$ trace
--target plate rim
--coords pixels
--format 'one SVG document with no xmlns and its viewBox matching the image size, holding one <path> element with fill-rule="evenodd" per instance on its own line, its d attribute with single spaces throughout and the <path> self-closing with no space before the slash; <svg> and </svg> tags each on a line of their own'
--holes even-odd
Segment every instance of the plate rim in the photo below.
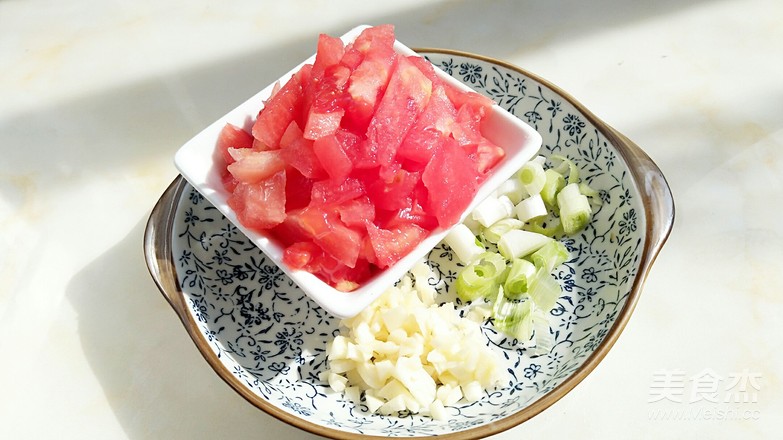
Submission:
<svg viewBox="0 0 783 440">
<path fill-rule="evenodd" d="M 544 85 L 570 103 L 588 119 L 600 133 L 609 139 L 627 164 L 633 181 L 642 199 L 646 223 L 643 248 L 640 255 L 639 270 L 630 289 L 626 302 L 603 340 L 576 370 L 557 386 L 520 411 L 491 423 L 461 431 L 440 435 L 443 439 L 458 440 L 481 438 L 508 430 L 532 418 L 551 406 L 572 390 L 594 370 L 612 348 L 627 324 L 635 308 L 647 277 L 656 258 L 671 233 L 675 215 L 674 200 L 668 184 L 661 170 L 639 146 L 595 115 L 569 93 L 547 80 L 516 65 L 496 58 L 459 50 L 422 47 L 413 50 L 422 55 L 434 54 L 455 56 L 479 60 L 515 71 Z M 217 357 L 200 333 L 196 322 L 188 311 L 183 293 L 178 284 L 171 246 L 172 220 L 188 182 L 180 174 L 170 184 L 152 209 L 144 232 L 143 249 L 148 270 L 156 285 L 180 320 L 201 354 L 218 376 L 251 404 L 283 422 L 311 433 L 331 438 L 357 439 L 382 438 L 386 437 L 348 432 L 320 425 L 288 413 L 253 393 L 238 380 Z M 430 435 L 406 438 L 431 438 Z"/>
</svg>

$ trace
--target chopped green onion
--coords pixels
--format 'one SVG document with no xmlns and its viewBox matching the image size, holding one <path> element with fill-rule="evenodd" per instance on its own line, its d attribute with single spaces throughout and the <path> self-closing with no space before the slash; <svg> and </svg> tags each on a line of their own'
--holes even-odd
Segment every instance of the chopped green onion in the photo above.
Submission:
<svg viewBox="0 0 783 440">
<path fill-rule="evenodd" d="M 465 219 L 461 222 L 475 235 L 479 235 L 483 228 L 480 223 L 473 219 L 472 215 L 467 215 Z"/>
<path fill-rule="evenodd" d="M 493 305 L 493 316 L 494 326 L 499 330 L 521 341 L 528 341 L 533 333 L 533 325 L 531 313 L 531 301 L 509 301 L 502 292 L 499 291 Z"/>
<path fill-rule="evenodd" d="M 520 170 L 518 176 L 528 194 L 532 195 L 540 193 L 543 188 L 546 181 L 545 171 L 540 163 L 531 161 L 524 164 Z"/>
<path fill-rule="evenodd" d="M 466 267 L 459 275 L 456 282 L 456 288 L 458 296 L 464 301 L 473 301 L 480 298 L 493 296 L 499 289 L 506 271 L 506 262 L 498 253 L 486 252 L 479 256 L 477 260 Z"/>
<path fill-rule="evenodd" d="M 578 167 L 574 163 L 574 162 L 564 156 L 558 155 L 553 155 L 551 159 L 560 160 L 561 162 L 555 170 L 560 174 L 565 175 L 566 170 L 566 166 L 568 171 L 568 184 L 579 182 L 579 174 Z"/>
<path fill-rule="evenodd" d="M 531 313 L 532 324 L 535 342 L 535 347 L 531 353 L 535 355 L 542 355 L 550 352 L 554 346 L 554 336 L 550 331 L 549 322 L 546 311 L 537 307 Z"/>
<path fill-rule="evenodd" d="M 567 249 L 564 244 L 556 240 L 551 240 L 530 256 L 530 260 L 532 261 L 536 268 L 545 268 L 547 272 L 551 272 L 558 266 L 568 260 L 569 254 Z"/>
<path fill-rule="evenodd" d="M 511 230 L 520 229 L 524 226 L 523 222 L 514 218 L 506 218 L 495 223 L 483 231 L 483 237 L 491 243 L 495 244 L 499 241 L 500 237 Z"/>
<path fill-rule="evenodd" d="M 537 155 L 537 156 L 529 161 L 534 162 L 535 162 L 543 166 L 545 165 L 546 161 L 546 157 L 542 155 Z"/>
<path fill-rule="evenodd" d="M 476 207 L 472 213 L 472 217 L 482 225 L 482 226 L 487 227 L 502 219 L 510 216 L 513 212 L 514 206 L 508 197 L 504 196 L 496 197 L 489 196 Z"/>
<path fill-rule="evenodd" d="M 580 193 L 584 195 L 589 198 L 590 203 L 593 205 L 599 206 L 603 203 L 599 196 L 599 192 L 585 183 L 580 183 L 579 186 Z"/>
<path fill-rule="evenodd" d="M 523 226 L 523 229 L 532 232 L 538 233 L 549 237 L 553 237 L 563 232 L 562 229 L 560 219 L 555 217 L 545 218 L 547 219 L 539 218 L 533 219 L 528 223 Z M 546 222 L 546 226 L 544 226 L 544 222 Z"/>
<path fill-rule="evenodd" d="M 559 173 L 552 169 L 546 169 L 545 174 L 546 180 L 541 192 L 541 197 L 548 207 L 556 207 L 556 195 L 566 184 L 565 179 L 562 174 Z"/>
<path fill-rule="evenodd" d="M 460 224 L 451 229 L 444 239 L 445 243 L 453 250 L 459 260 L 465 264 L 469 264 L 475 260 L 478 256 L 485 252 L 484 247 L 478 244 L 476 237 L 465 224 Z"/>
<path fill-rule="evenodd" d="M 502 183 L 497 189 L 496 192 L 497 196 L 505 196 L 509 198 L 511 202 L 515 205 L 528 196 L 528 194 L 520 180 L 516 178 L 511 178 Z"/>
<path fill-rule="evenodd" d="M 514 258 L 521 258 L 539 249 L 553 239 L 544 235 L 532 232 L 521 230 L 511 230 L 503 235 L 498 241 L 497 246 L 502 256 L 510 260 Z"/>
<path fill-rule="evenodd" d="M 515 208 L 515 212 L 518 219 L 523 222 L 527 222 L 533 219 L 547 216 L 548 212 L 541 194 L 536 194 L 521 201 Z"/>
<path fill-rule="evenodd" d="M 567 185 L 558 193 L 557 198 L 558 205 L 560 209 L 560 217 L 564 232 L 569 235 L 576 233 L 585 227 L 589 222 L 592 211 L 587 197 L 580 192 L 578 184 L 572 183 Z"/>
<path fill-rule="evenodd" d="M 514 299 L 518 299 L 528 293 L 529 280 L 536 274 L 536 266 L 528 260 L 517 258 L 512 260 L 511 267 L 504 284 L 504 292 L 507 297 Z"/>
<path fill-rule="evenodd" d="M 534 276 L 531 278 L 529 286 L 528 293 L 536 305 L 542 309 L 547 311 L 552 309 L 556 303 L 561 293 L 561 287 L 548 270 L 544 267 L 539 267 Z"/>
</svg>

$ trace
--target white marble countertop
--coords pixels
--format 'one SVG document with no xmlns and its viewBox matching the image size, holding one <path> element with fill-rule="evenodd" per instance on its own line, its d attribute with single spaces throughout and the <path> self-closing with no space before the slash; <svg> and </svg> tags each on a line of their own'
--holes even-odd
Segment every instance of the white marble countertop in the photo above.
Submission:
<svg viewBox="0 0 783 440">
<path fill-rule="evenodd" d="M 34 2 L 0 1 L 0 274 L 0 335 L 0 438 L 169 438 L 315 438 L 257 410 L 226 386 L 202 358 L 147 274 L 142 255 L 142 230 L 155 201 L 176 174 L 171 156 L 192 135 L 313 52 L 315 37 L 321 32 L 339 35 L 357 24 L 395 23 L 399 39 L 411 46 L 452 48 L 503 59 L 551 80 L 645 149 L 666 174 L 677 202 L 675 230 L 652 270 L 636 311 L 616 345 L 594 372 L 563 399 L 533 419 L 495 438 L 773 438 L 783 435 L 781 377 L 783 370 L 783 237 L 780 226 L 783 184 L 783 4 L 779 0 L 597 1 L 516 2 L 512 1 L 309 1 L 293 2 L 119 1 Z M 649 402 L 657 380 L 679 374 L 688 392 L 706 375 L 718 376 L 721 390 L 747 385 L 746 401 L 695 407 L 688 400 Z"/>
</svg>

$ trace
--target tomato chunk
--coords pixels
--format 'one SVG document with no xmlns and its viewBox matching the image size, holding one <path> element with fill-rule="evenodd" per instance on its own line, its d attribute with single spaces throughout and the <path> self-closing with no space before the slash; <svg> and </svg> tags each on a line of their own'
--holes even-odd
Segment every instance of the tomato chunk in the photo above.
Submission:
<svg viewBox="0 0 783 440">
<path fill-rule="evenodd" d="M 365 159 L 377 163 L 383 168 L 390 166 L 402 141 L 428 102 L 432 91 L 432 83 L 410 62 L 405 57 L 399 59 L 392 78 L 367 131 L 367 142 L 365 146 Z"/>
<path fill-rule="evenodd" d="M 268 229 L 281 223 L 286 219 L 285 206 L 285 185 L 286 175 L 284 171 L 280 171 L 268 178 L 256 183 L 239 182 L 227 201 L 228 205 L 234 210 L 240 222 L 247 227 L 258 230 Z"/>
<path fill-rule="evenodd" d="M 437 219 L 440 226 L 445 228 L 459 221 L 460 216 L 470 203 L 476 191 L 478 184 L 478 174 L 475 163 L 462 148 L 456 145 L 456 142 L 452 140 L 443 148 L 437 151 L 426 167 L 422 175 L 422 180 L 428 191 L 428 208 Z"/>
<path fill-rule="evenodd" d="M 231 164 L 236 160 L 229 154 L 228 149 L 231 148 L 237 149 L 244 148 L 252 148 L 254 139 L 253 136 L 237 126 L 227 123 L 220 132 L 217 143 L 217 149 L 226 166 Z"/>
<path fill-rule="evenodd" d="M 368 222 L 367 230 L 378 267 L 385 268 L 397 262 L 401 258 L 412 251 L 424 238 L 428 232 L 417 225 L 413 224 L 402 225 L 393 229 L 382 229 Z"/>
</svg>

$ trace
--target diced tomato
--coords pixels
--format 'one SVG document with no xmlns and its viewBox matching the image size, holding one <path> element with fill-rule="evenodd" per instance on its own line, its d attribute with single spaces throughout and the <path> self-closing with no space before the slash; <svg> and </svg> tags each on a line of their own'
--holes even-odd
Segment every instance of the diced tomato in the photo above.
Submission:
<svg viewBox="0 0 783 440">
<path fill-rule="evenodd" d="M 360 145 L 362 141 L 362 137 L 343 128 L 339 128 L 334 134 L 342 149 L 346 154 L 350 160 L 353 166 L 360 158 Z"/>
<path fill-rule="evenodd" d="M 428 164 L 422 175 L 422 180 L 428 191 L 428 209 L 437 219 L 440 226 L 445 228 L 457 223 L 462 213 L 468 206 L 476 191 L 478 183 L 478 174 L 475 163 L 462 148 L 456 145 L 456 141 L 450 140 L 447 145 L 437 151 Z"/>
<path fill-rule="evenodd" d="M 221 173 L 221 181 L 224 188 L 230 193 L 234 191 L 239 181 L 225 168 Z"/>
<path fill-rule="evenodd" d="M 471 146 L 469 150 L 469 155 L 475 160 L 478 172 L 483 176 L 505 157 L 505 151 L 500 147 L 494 144 L 485 138 L 482 138 L 476 146 Z"/>
<path fill-rule="evenodd" d="M 344 265 L 353 268 L 356 264 L 362 244 L 362 238 L 361 234 L 342 223 L 337 212 L 329 207 L 315 207 L 311 206 L 301 211 L 298 216 L 300 224 L 305 231 L 312 236 L 314 242 L 327 253 Z"/>
<path fill-rule="evenodd" d="M 335 65 L 327 68 L 318 82 L 314 83 L 313 100 L 308 112 L 306 125 L 304 131 L 304 137 L 308 139 L 313 140 L 332 134 L 339 128 L 345 112 L 344 108 L 347 97 L 345 89 L 350 73 L 349 69 L 341 65 Z"/>
<path fill-rule="evenodd" d="M 340 108 L 325 112 L 319 112 L 311 111 L 308 117 L 306 126 L 304 132 L 305 139 L 312 140 L 317 140 L 322 137 L 334 134 L 339 127 L 342 119 L 345 113 L 345 110 Z"/>
<path fill-rule="evenodd" d="M 477 144 L 483 138 L 480 124 L 485 115 L 486 109 L 473 103 L 467 103 L 459 108 L 456 117 L 456 124 L 452 130 L 452 134 L 459 144 L 463 146 L 471 144 Z"/>
<path fill-rule="evenodd" d="M 402 141 L 428 102 L 432 91 L 432 83 L 411 63 L 405 57 L 400 57 L 388 86 L 367 130 L 367 142 L 365 146 L 365 159 L 375 162 L 383 168 L 388 167 L 392 162 Z"/>
<path fill-rule="evenodd" d="M 233 193 L 229 196 L 227 203 L 236 214 L 241 224 L 253 229 L 260 230 L 268 229 L 277 225 L 284 221 L 286 217 L 285 208 L 285 187 L 286 175 L 283 170 L 258 183 L 238 183 Z"/>
<path fill-rule="evenodd" d="M 306 207 L 310 203 L 313 181 L 304 176 L 295 168 L 290 167 L 286 169 L 286 212 Z"/>
<path fill-rule="evenodd" d="M 397 154 L 400 158 L 406 159 L 416 162 L 426 164 L 435 152 L 450 134 L 453 128 L 457 114 L 456 110 L 447 97 L 443 86 L 439 85 L 434 89 L 427 105 L 424 110 L 408 133 L 398 149 Z"/>
<path fill-rule="evenodd" d="M 365 196 L 363 196 L 341 204 L 336 208 L 341 220 L 346 226 L 353 227 L 359 227 L 364 228 L 364 223 L 375 221 L 375 207 L 369 198 Z"/>
<path fill-rule="evenodd" d="M 352 72 L 348 85 L 348 93 L 352 100 L 345 107 L 346 112 L 342 125 L 357 134 L 364 134 L 377 107 L 379 100 L 387 86 L 397 55 L 391 46 L 380 46 L 367 53 L 361 63 Z"/>
<path fill-rule="evenodd" d="M 367 223 L 367 231 L 375 254 L 376 264 L 381 268 L 385 268 L 391 266 L 415 248 L 424 238 L 428 232 L 414 224 L 400 225 L 402 226 L 392 229 L 382 229 L 371 223 Z"/>
<path fill-rule="evenodd" d="M 348 68 L 352 71 L 356 69 L 360 65 L 364 58 L 364 54 L 355 48 L 352 44 L 348 44 L 345 48 L 343 57 L 340 61 L 340 64 Z"/>
<path fill-rule="evenodd" d="M 456 108 L 458 109 L 462 108 L 465 104 L 469 104 L 481 107 L 490 108 L 494 103 L 490 98 L 473 91 L 466 91 L 458 89 L 455 87 L 446 87 L 445 90 L 447 95 Z"/>
<path fill-rule="evenodd" d="M 318 160 L 313 150 L 313 141 L 303 138 L 301 130 L 295 121 L 291 121 L 288 127 L 281 138 L 280 144 L 282 157 L 287 163 L 295 168 L 304 176 L 311 179 L 317 179 L 326 175 L 325 171 Z"/>
<path fill-rule="evenodd" d="M 341 39 L 337 37 L 333 37 L 326 34 L 320 34 L 318 39 L 316 55 L 315 61 L 313 65 L 312 75 L 314 79 L 321 78 L 327 68 L 338 64 L 343 57 L 344 53 L 344 45 Z"/>
<path fill-rule="evenodd" d="M 365 188 L 361 181 L 355 178 L 348 178 L 341 182 L 337 182 L 330 180 L 322 180 L 314 182 L 312 189 L 310 206 L 316 206 L 330 204 L 340 204 L 361 196 L 365 194 Z"/>
<path fill-rule="evenodd" d="M 343 265 L 339 266 L 330 272 L 325 270 L 321 271 L 324 275 L 336 289 L 345 292 L 353 291 L 372 276 L 373 272 L 369 262 L 364 258 L 357 259 L 356 265 L 352 268 Z"/>
<path fill-rule="evenodd" d="M 388 210 L 395 210 L 404 208 L 409 203 L 408 199 L 410 195 L 420 178 L 420 173 L 409 172 L 401 169 L 395 173 L 390 181 L 386 181 L 382 179 L 378 179 L 366 188 L 369 197 L 378 208 Z"/>
<path fill-rule="evenodd" d="M 227 169 L 239 182 L 250 183 L 256 183 L 267 178 L 276 173 L 285 169 L 286 164 L 281 155 L 280 150 L 258 151 L 248 148 L 237 149 L 229 148 L 229 155 L 236 161 L 228 166 Z"/>
<path fill-rule="evenodd" d="M 390 24 L 381 25 L 370 27 L 363 30 L 353 43 L 353 47 L 363 53 L 367 53 L 380 47 L 392 47 L 395 41 L 394 26 Z"/>
<path fill-rule="evenodd" d="M 312 237 L 304 230 L 299 221 L 299 213 L 303 210 L 301 209 L 287 211 L 286 217 L 284 221 L 268 230 L 271 237 L 279 242 L 281 246 L 285 247 L 297 242 L 311 241 Z"/>
<path fill-rule="evenodd" d="M 384 227 L 389 229 L 400 226 L 407 223 L 413 223 L 429 231 L 435 229 L 438 225 L 437 219 L 424 208 L 427 206 L 427 191 L 422 182 L 420 180 L 411 195 L 406 201 L 406 206 L 396 211 L 390 216 L 387 219 Z"/>
<path fill-rule="evenodd" d="M 242 148 L 251 148 L 253 145 L 254 137 L 242 129 L 234 125 L 227 123 L 220 132 L 217 143 L 217 149 L 225 165 L 231 165 L 235 160 L 228 152 L 229 147 L 237 149 Z"/>
<path fill-rule="evenodd" d="M 343 149 L 341 142 L 336 135 L 332 134 L 315 140 L 313 147 L 314 152 L 320 163 L 332 180 L 339 181 L 345 180 L 348 176 L 353 168 L 351 160 Z"/>
<path fill-rule="evenodd" d="M 252 135 L 274 150 L 279 147 L 281 137 L 293 120 L 303 125 L 303 106 L 302 99 L 305 85 L 309 80 L 312 65 L 306 65 L 298 72 L 273 96 L 267 102 L 264 107 L 259 113 L 256 121 L 252 129 Z"/>
<path fill-rule="evenodd" d="M 313 269 L 313 266 L 317 261 L 323 252 L 321 248 L 311 241 L 303 241 L 299 242 L 296 242 L 286 247 L 283 256 L 283 262 L 291 268 L 296 270 L 301 269 L 309 270 L 308 268 Z"/>
</svg>

